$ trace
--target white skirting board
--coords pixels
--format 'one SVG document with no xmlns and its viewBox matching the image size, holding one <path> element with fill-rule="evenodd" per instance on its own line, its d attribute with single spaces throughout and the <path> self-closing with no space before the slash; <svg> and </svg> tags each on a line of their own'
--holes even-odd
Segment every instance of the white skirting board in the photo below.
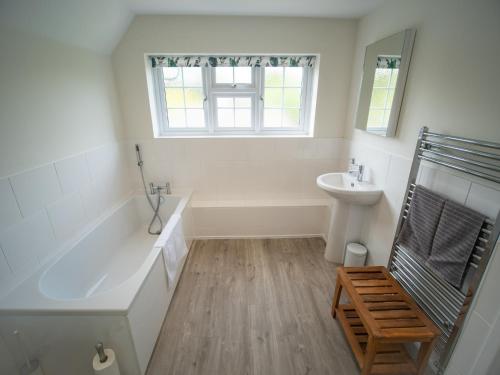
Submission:
<svg viewBox="0 0 500 375">
<path fill-rule="evenodd" d="M 232 204 L 221 202 L 210 204 L 204 201 L 202 205 L 193 201 L 192 210 L 194 222 L 194 238 L 272 238 L 295 237 L 326 237 L 330 215 L 330 206 L 328 201 L 301 201 L 287 203 L 271 204 L 265 202 L 252 204 L 232 202 Z"/>
</svg>

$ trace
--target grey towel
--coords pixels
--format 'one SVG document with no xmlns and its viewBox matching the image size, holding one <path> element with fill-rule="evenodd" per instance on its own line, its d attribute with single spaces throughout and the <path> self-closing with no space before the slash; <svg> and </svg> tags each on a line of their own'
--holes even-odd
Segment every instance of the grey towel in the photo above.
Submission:
<svg viewBox="0 0 500 375">
<path fill-rule="evenodd" d="M 471 209 L 452 201 L 446 201 L 437 229 L 431 251 L 431 255 L 428 259 L 426 264 L 447 281 L 455 287 L 460 288 L 463 276 L 468 262 L 478 237 L 485 218 L 485 216 Z"/>
<path fill-rule="evenodd" d="M 424 261 L 429 257 L 431 250 L 434 237 L 445 201 L 445 199 L 437 194 L 418 184 L 414 189 L 408 215 L 399 234 L 397 242 L 401 245 L 415 254 L 419 258 Z"/>
</svg>

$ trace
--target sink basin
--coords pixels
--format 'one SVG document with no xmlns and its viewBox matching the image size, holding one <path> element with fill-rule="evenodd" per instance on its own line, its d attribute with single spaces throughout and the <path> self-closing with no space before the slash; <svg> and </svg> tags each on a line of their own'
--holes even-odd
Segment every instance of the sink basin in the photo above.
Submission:
<svg viewBox="0 0 500 375">
<path fill-rule="evenodd" d="M 375 185 L 364 182 L 359 182 L 355 179 L 351 177 L 346 173 L 328 173 L 319 176 L 316 181 L 318 186 L 324 190 L 333 197 L 341 201 L 355 205 L 373 205 L 378 201 L 383 191 Z"/>
</svg>

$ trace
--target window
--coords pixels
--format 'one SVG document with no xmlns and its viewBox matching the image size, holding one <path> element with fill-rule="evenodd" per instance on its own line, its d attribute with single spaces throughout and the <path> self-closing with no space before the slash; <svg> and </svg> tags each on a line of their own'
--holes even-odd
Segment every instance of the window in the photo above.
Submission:
<svg viewBox="0 0 500 375">
<path fill-rule="evenodd" d="M 282 128 L 291 128 L 298 129 L 303 121 L 301 118 L 301 112 L 303 112 L 303 101 L 306 97 L 302 95 L 303 77 L 304 73 L 302 67 L 266 67 L 264 71 L 265 78 L 264 81 L 264 116 L 263 127 L 271 129 Z"/>
<path fill-rule="evenodd" d="M 268 57 L 242 56 L 238 57 L 220 56 L 216 57 L 204 56 L 152 56 L 153 97 L 156 107 L 153 113 L 157 118 L 155 132 L 156 136 L 168 136 L 191 135 L 196 136 L 239 135 L 292 135 L 309 134 L 311 128 L 310 124 L 312 85 L 315 62 L 315 56 L 293 56 Z"/>
<path fill-rule="evenodd" d="M 167 120 L 170 128 L 175 129 L 193 128 L 196 129 L 204 128 L 206 125 L 204 114 L 204 95 L 202 77 L 200 68 L 185 67 L 173 68 L 163 68 L 163 79 L 164 85 Z"/>
</svg>

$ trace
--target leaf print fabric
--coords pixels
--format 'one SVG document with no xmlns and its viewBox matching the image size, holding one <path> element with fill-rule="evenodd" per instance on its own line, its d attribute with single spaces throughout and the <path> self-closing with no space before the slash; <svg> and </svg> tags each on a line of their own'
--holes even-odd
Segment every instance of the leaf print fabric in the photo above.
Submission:
<svg viewBox="0 0 500 375">
<path fill-rule="evenodd" d="M 317 56 L 151 56 L 152 68 L 159 67 L 313 67 Z"/>
<path fill-rule="evenodd" d="M 386 69 L 399 69 L 401 58 L 400 56 L 378 56 L 377 59 L 377 68 Z"/>
</svg>

